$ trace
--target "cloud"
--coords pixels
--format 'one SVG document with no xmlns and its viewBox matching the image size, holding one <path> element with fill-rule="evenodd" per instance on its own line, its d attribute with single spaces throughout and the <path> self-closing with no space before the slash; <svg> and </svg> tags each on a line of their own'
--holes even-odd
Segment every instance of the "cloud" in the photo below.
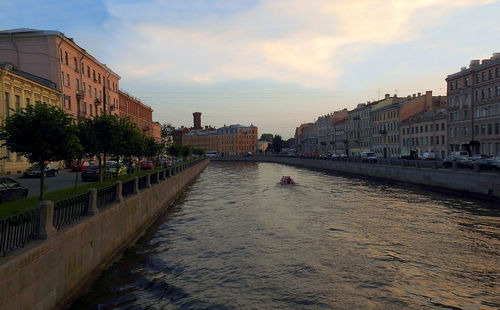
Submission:
<svg viewBox="0 0 500 310">
<path fill-rule="evenodd" d="M 215 1 L 215 6 L 208 1 L 197 1 L 195 6 L 191 8 L 177 1 L 175 6 L 169 6 L 159 1 L 128 4 L 115 1 L 108 3 L 108 9 L 112 17 L 110 28 L 116 29 L 114 65 L 129 78 L 141 78 L 148 76 L 166 82 L 173 81 L 189 83 L 218 83 L 236 80 L 265 80 L 307 87 L 332 88 L 347 64 L 360 61 L 373 47 L 418 39 L 424 29 L 440 23 L 442 19 L 432 18 L 436 12 L 446 12 L 458 8 L 489 3 L 493 0 L 421 0 L 417 1 L 397 0 L 372 0 L 368 1 L 346 0 L 316 0 L 312 5 L 310 1 L 294 0 L 275 0 L 277 1 L 245 2 L 245 6 L 236 6 L 229 10 L 221 11 L 223 1 Z"/>
</svg>

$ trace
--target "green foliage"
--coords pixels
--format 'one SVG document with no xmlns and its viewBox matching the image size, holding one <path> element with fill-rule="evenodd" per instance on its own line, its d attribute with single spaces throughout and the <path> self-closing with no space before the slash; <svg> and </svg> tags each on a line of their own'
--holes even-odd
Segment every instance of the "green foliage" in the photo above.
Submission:
<svg viewBox="0 0 500 310">
<path fill-rule="evenodd" d="M 183 149 L 183 145 L 179 143 L 173 143 L 173 144 L 169 146 L 167 150 L 168 154 L 173 155 L 171 156 L 177 157 L 181 156 Z"/>
<path fill-rule="evenodd" d="M 201 148 L 194 148 L 193 150 L 193 154 L 197 155 L 201 155 L 200 156 L 205 154 L 205 150 Z"/>
<path fill-rule="evenodd" d="M 38 103 L 34 105 L 29 105 L 25 108 L 6 118 L 5 122 L 0 128 L 0 139 L 5 141 L 4 145 L 11 151 L 24 156 L 28 159 L 30 163 L 39 163 L 42 172 L 45 170 L 46 161 L 56 161 L 71 158 L 83 151 L 77 133 L 78 129 L 73 123 L 73 118 L 64 112 L 61 108 L 43 103 Z M 40 200 L 44 199 L 44 174 L 42 173 L 40 180 Z"/>
<path fill-rule="evenodd" d="M 164 138 L 171 136 L 172 136 L 174 131 L 175 131 L 175 127 L 173 126 L 169 123 L 164 123 L 166 124 L 161 125 L 161 137 Z"/>
<path fill-rule="evenodd" d="M 263 135 L 262 133 L 260 140 L 263 141 L 272 142 L 273 140 L 273 134 L 268 133 L 264 133 Z"/>
<path fill-rule="evenodd" d="M 272 144 L 272 148 L 275 153 L 279 153 L 281 150 L 283 145 L 283 141 L 280 135 L 276 135 L 273 137 Z"/>
<path fill-rule="evenodd" d="M 186 145 L 182 145 L 182 150 L 181 154 L 184 158 L 190 156 L 192 154 L 193 150 L 194 149 L 190 146 Z"/>
</svg>

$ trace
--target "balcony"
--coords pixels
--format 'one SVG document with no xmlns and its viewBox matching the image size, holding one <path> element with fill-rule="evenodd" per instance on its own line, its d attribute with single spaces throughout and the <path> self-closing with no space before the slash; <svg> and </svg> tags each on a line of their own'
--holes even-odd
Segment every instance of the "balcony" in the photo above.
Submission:
<svg viewBox="0 0 500 310">
<path fill-rule="evenodd" d="M 101 104 L 101 99 L 97 98 L 94 100 L 94 102 L 96 106 L 100 106 Z"/>
<path fill-rule="evenodd" d="M 77 91 L 76 96 L 78 100 L 84 99 L 85 95 L 85 92 L 83 91 Z"/>
</svg>

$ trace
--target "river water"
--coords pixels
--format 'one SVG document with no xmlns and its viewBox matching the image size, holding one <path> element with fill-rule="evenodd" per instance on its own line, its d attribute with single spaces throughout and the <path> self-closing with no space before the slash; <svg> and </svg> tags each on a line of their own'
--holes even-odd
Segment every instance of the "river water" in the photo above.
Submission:
<svg viewBox="0 0 500 310">
<path fill-rule="evenodd" d="M 500 209 L 490 203 L 435 192 L 415 187 L 344 176 L 327 172 L 269 163 L 223 163 L 212 162 L 189 189 L 144 235 L 110 266 L 83 296 L 73 303 L 70 309 L 500 309 Z M 290 175 L 299 184 L 292 186 L 283 186 L 276 184 L 282 175 Z"/>
</svg>

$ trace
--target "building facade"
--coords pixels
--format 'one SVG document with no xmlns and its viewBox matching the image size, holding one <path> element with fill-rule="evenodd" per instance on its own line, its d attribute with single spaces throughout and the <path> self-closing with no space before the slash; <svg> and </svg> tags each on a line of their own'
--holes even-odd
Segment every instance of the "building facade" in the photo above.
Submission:
<svg viewBox="0 0 500 310">
<path fill-rule="evenodd" d="M 441 158 L 445 158 L 448 153 L 447 132 L 447 110 L 442 108 L 429 111 L 425 111 L 411 117 L 400 123 L 400 128 L 401 144 L 400 149 L 408 154 L 414 150 L 417 156 L 422 156 L 426 152 L 430 152 Z"/>
<path fill-rule="evenodd" d="M 296 128 L 295 138 L 296 144 L 296 150 L 297 154 L 304 155 L 318 155 L 319 153 L 318 148 L 318 144 L 317 131 L 315 123 L 305 123 Z"/>
<path fill-rule="evenodd" d="M 321 154 L 327 153 L 331 153 L 332 147 L 330 143 L 331 139 L 331 135 L 332 113 L 327 115 L 321 116 L 316 120 L 315 125 L 317 132 L 317 136 L 318 152 Z"/>
<path fill-rule="evenodd" d="M 340 156 L 340 155 L 344 154 L 345 155 L 349 155 L 348 140 L 348 116 L 344 116 L 343 118 L 334 119 L 332 126 L 333 132 L 333 144 L 334 148 L 332 153 Z"/>
<path fill-rule="evenodd" d="M 348 143 L 349 150 L 349 154 L 354 156 L 358 156 L 365 152 L 370 152 L 372 147 L 372 129 L 371 112 L 371 108 L 374 103 L 366 103 L 359 104 L 356 108 L 348 112 L 348 135 L 349 145 Z"/>
<path fill-rule="evenodd" d="M 81 47 L 71 38 L 66 37 L 63 33 L 56 31 L 20 28 L 10 30 L 0 31 L 0 61 L 11 63 L 20 70 L 27 72 L 54 82 L 57 88 L 63 95 L 63 110 L 75 117 L 90 117 L 104 113 L 113 114 L 118 114 L 119 92 L 119 81 L 120 77 L 104 64 L 100 62 Z"/>
<path fill-rule="evenodd" d="M 119 115 L 122 117 L 128 117 L 132 123 L 134 123 L 140 131 L 149 136 L 161 139 L 161 129 L 160 125 L 153 122 L 152 117 L 153 109 L 143 103 L 138 99 L 132 96 L 123 90 L 119 90 Z"/>
<path fill-rule="evenodd" d="M 201 148 L 207 151 L 215 151 L 223 155 L 242 155 L 248 152 L 256 153 L 257 151 L 258 128 L 252 125 L 247 126 L 237 125 L 224 126 L 215 130 L 192 130 L 186 133 L 182 137 L 182 143 L 195 148 Z"/>
<path fill-rule="evenodd" d="M 56 106 L 61 107 L 62 103 L 62 93 L 56 88 L 56 84 L 48 80 L 17 69 L 9 64 L 0 64 L 0 108 L 0 122 L 3 122 L 9 116 L 16 111 L 25 108 L 28 104 L 45 103 Z M 11 153 L 4 145 L 0 149 L 0 174 L 13 174 L 20 173 L 26 170 L 30 165 L 26 158 L 15 153 Z"/>
<path fill-rule="evenodd" d="M 449 75 L 446 79 L 449 104 L 448 109 L 448 135 L 449 151 L 466 151 L 472 154 L 500 155 L 500 53 L 495 53 L 491 58 L 482 60 L 472 60 L 468 68 L 463 66 L 459 72 Z"/>
</svg>

